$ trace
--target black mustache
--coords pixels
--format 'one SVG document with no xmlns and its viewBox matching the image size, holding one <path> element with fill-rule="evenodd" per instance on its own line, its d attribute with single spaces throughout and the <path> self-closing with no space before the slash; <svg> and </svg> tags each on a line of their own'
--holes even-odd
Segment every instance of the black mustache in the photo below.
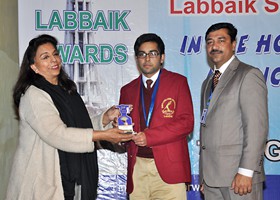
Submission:
<svg viewBox="0 0 280 200">
<path fill-rule="evenodd" d="M 222 51 L 216 50 L 212 50 L 210 53 L 210 54 L 215 53 L 222 53 Z"/>
</svg>

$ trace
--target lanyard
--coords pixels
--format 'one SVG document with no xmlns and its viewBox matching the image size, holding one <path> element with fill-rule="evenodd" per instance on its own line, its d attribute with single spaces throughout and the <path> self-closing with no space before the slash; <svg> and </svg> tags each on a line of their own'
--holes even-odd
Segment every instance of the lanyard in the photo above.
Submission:
<svg viewBox="0 0 280 200">
<path fill-rule="evenodd" d="M 210 100 L 211 102 L 213 92 L 213 88 L 211 88 L 209 97 L 208 98 L 206 104 L 206 109 L 205 107 L 202 111 L 201 118 L 201 122 L 200 120 L 201 124 L 205 124 L 206 123 L 206 119 L 209 105 L 210 105 Z"/>
<path fill-rule="evenodd" d="M 210 94 L 207 101 L 206 106 L 206 108 L 208 108 L 210 104 L 211 99 L 212 99 L 213 90 L 211 88 Z"/>
<path fill-rule="evenodd" d="M 154 107 L 156 94 L 158 90 L 159 85 L 160 73 L 162 72 L 160 72 L 158 77 L 155 83 L 154 88 L 152 95 L 151 102 L 149 109 L 148 117 L 147 118 L 145 106 L 144 100 L 143 83 L 142 81 L 141 85 L 141 101 L 143 113 L 146 126 L 147 127 L 149 127 L 149 125 L 153 111 Z"/>
<path fill-rule="evenodd" d="M 209 104 L 210 106 L 210 102 L 212 98 L 212 96 L 214 89 L 215 88 L 211 87 L 210 93 L 206 103 L 206 109 L 205 107 L 202 111 L 200 122 L 200 123 L 205 125 L 206 124 L 206 120 Z"/>
</svg>

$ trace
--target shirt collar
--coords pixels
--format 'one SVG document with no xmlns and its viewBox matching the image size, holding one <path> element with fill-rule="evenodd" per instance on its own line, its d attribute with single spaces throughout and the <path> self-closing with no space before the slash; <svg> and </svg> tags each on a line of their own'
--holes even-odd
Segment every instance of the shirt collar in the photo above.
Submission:
<svg viewBox="0 0 280 200">
<path fill-rule="evenodd" d="M 146 80 L 151 79 L 153 81 L 151 85 L 152 88 L 157 79 L 159 75 L 160 70 L 159 70 L 150 78 L 146 77 L 143 73 L 142 76 L 142 80 L 145 87 L 146 89 L 147 87 L 147 85 Z"/>
<path fill-rule="evenodd" d="M 222 74 L 220 77 L 221 79 L 221 77 L 227 68 L 232 61 L 235 57 L 235 55 L 234 55 L 226 62 L 218 69 L 216 69 L 216 66 L 214 66 L 214 68 L 213 72 L 214 72 L 216 71 L 214 70 L 219 70 Z"/>
</svg>

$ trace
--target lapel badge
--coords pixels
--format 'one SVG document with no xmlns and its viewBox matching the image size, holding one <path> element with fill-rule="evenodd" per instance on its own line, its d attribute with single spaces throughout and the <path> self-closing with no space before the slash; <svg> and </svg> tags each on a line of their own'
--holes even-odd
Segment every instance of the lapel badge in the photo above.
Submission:
<svg viewBox="0 0 280 200">
<path fill-rule="evenodd" d="M 163 100 L 161 106 L 162 111 L 164 119 L 165 118 L 173 118 L 176 107 L 176 103 L 174 99 L 171 98 L 167 98 Z"/>
</svg>

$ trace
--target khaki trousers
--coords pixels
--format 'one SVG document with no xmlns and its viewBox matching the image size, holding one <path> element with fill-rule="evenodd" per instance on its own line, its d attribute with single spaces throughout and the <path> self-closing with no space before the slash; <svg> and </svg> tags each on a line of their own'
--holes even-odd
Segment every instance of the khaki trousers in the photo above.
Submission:
<svg viewBox="0 0 280 200">
<path fill-rule="evenodd" d="M 186 187 L 185 183 L 173 184 L 168 184 L 163 181 L 160 176 L 157 170 L 154 160 L 155 159 L 147 158 L 136 157 L 136 163 L 134 167 L 133 178 L 134 188 L 133 192 L 129 196 L 130 200 L 183 200 L 187 200 L 187 196 Z"/>
</svg>

